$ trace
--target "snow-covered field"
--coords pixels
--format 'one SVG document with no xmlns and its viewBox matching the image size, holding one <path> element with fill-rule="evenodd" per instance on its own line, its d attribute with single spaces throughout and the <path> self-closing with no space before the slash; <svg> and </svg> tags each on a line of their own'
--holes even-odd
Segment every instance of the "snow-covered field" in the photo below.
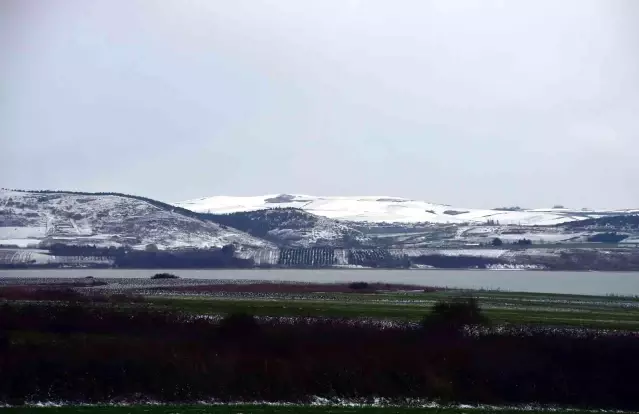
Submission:
<svg viewBox="0 0 639 414">
<path fill-rule="evenodd" d="M 446 249 L 395 249 L 390 251 L 397 256 L 405 255 L 411 257 L 425 255 L 463 256 L 483 257 L 492 258 L 498 258 L 509 252 L 504 249 L 455 249 L 450 248 Z"/>
<path fill-rule="evenodd" d="M 0 249 L 0 263 L 5 264 L 46 264 L 55 262 L 55 256 L 48 255 L 46 251 L 31 249 Z"/>
<path fill-rule="evenodd" d="M 551 233 L 523 233 L 521 234 L 501 234 L 497 236 L 504 242 L 513 242 L 522 239 L 526 239 L 530 240 L 534 243 L 548 243 L 575 242 L 583 242 L 583 234 L 579 233 L 568 233 L 564 234 L 558 233 L 555 234 Z"/>
<path fill-rule="evenodd" d="M 515 226 L 484 226 L 480 225 L 474 226 L 458 226 L 456 238 L 461 240 L 474 241 L 480 243 L 489 243 L 493 238 L 498 238 L 507 243 L 511 243 L 523 239 L 531 240 L 534 244 L 555 243 L 579 243 L 587 241 L 587 237 L 593 234 L 588 232 L 565 232 L 561 228 L 551 227 Z"/>
<path fill-rule="evenodd" d="M 0 241 L 0 245 L 4 245 L 15 246 L 23 248 L 32 247 L 37 247 L 41 240 L 39 239 L 28 238 L 24 239 L 8 239 L 2 238 Z M 3 230 L 0 228 L 0 232 Z"/>
<path fill-rule="evenodd" d="M 491 220 L 503 225 L 552 225 L 594 217 L 612 213 L 612 211 L 580 211 L 564 209 L 539 209 L 515 211 L 506 211 L 483 209 L 457 208 L 446 205 L 394 197 L 373 196 L 351 197 L 322 197 L 307 195 L 281 195 L 248 196 L 244 197 L 218 196 L 208 197 L 175 203 L 176 206 L 199 212 L 207 212 L 220 214 L 243 211 L 251 211 L 272 208 L 299 208 L 320 216 L 346 221 L 401 223 L 484 223 Z M 630 213 L 630 210 L 622 210 L 619 214 Z"/>
</svg>

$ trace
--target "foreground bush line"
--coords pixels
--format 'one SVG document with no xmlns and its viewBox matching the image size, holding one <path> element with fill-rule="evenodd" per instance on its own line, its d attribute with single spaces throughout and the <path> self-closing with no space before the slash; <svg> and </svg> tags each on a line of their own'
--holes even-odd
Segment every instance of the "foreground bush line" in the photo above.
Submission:
<svg viewBox="0 0 639 414">
<path fill-rule="evenodd" d="M 61 303 L 57 302 L 13 302 L 4 309 L 25 308 L 24 312 L 19 313 L 22 317 L 15 320 L 8 316 L 12 313 L 0 313 L 0 317 L 5 317 L 4 321 L 0 320 L 0 329 L 14 327 L 18 329 L 54 333 L 60 333 L 60 324 L 49 319 L 34 320 L 25 316 L 30 314 L 45 315 L 52 318 L 57 314 L 67 315 L 78 314 L 76 308 L 80 305 L 91 311 L 94 315 L 84 315 L 69 327 L 76 333 L 127 335 L 144 334 L 144 330 L 140 328 L 140 318 L 147 320 L 143 325 L 169 338 L 182 331 L 185 323 L 194 322 L 187 326 L 189 333 L 197 338 L 210 334 L 212 329 L 227 315 L 235 315 L 242 310 L 241 306 L 222 307 L 220 313 L 202 314 L 184 305 L 194 302 L 181 300 L 173 306 L 165 306 L 166 302 L 173 305 L 173 301 L 153 301 L 137 303 L 123 301 L 105 303 L 101 301 L 88 303 L 84 302 Z M 575 337 L 620 336 L 638 337 L 638 333 L 628 330 L 600 329 L 584 327 L 513 323 L 501 324 L 490 324 L 464 326 L 465 335 L 510 335 L 514 336 L 555 335 Z M 424 321 L 424 310 L 420 314 L 423 319 L 392 319 L 361 316 L 350 317 L 286 315 L 272 316 L 257 315 L 252 317 L 261 326 L 298 325 L 311 325 L 324 324 L 372 328 L 379 330 L 387 329 L 416 330 Z M 202 312 L 210 311 L 218 302 L 197 303 L 196 307 Z M 244 309 L 256 310 L 249 304 Z M 234 305 L 242 305 L 242 302 L 233 302 Z M 204 331 L 199 333 L 197 327 L 201 327 Z M 95 319 L 101 322 L 96 324 Z"/>
<path fill-rule="evenodd" d="M 0 299 L 12 301 L 56 301 L 74 303 L 140 303 L 145 301 L 144 296 L 122 293 L 112 293 L 106 294 L 93 292 L 89 293 L 79 292 L 78 287 L 84 288 L 98 286 L 103 286 L 103 284 L 82 285 L 78 284 L 70 284 L 67 286 L 63 285 L 57 286 L 28 286 L 30 285 L 0 287 Z"/>
<path fill-rule="evenodd" d="M 256 293 L 269 294 L 280 293 L 284 294 L 339 293 L 365 293 L 369 294 L 408 291 L 420 291 L 426 293 L 444 291 L 440 288 L 423 286 L 381 283 L 354 282 L 349 284 L 339 283 L 327 284 L 307 283 L 254 282 L 252 283 L 226 283 L 195 285 L 182 285 L 154 286 L 147 288 L 147 292 L 188 293 L 196 294 L 207 293 Z M 77 281 L 54 283 L 31 284 L 0 286 L 0 299 L 15 300 L 45 300 L 75 302 L 107 302 L 113 299 L 128 299 L 132 301 L 140 302 L 144 300 L 142 296 L 129 293 L 115 293 L 107 294 L 91 289 L 98 287 L 107 286 L 107 282 L 91 279 L 85 281 Z M 151 277 L 152 280 L 175 280 L 180 278 L 176 275 L 165 273 L 160 273 Z"/>
<path fill-rule="evenodd" d="M 408 398 L 477 404 L 510 405 L 530 403 L 591 408 L 638 409 L 635 374 L 639 371 L 639 340 L 631 335 L 619 336 L 586 335 L 575 337 L 554 333 L 465 335 L 462 328 L 467 324 L 489 324 L 473 300 L 439 303 L 418 328 L 394 327 L 381 330 L 373 326 L 360 326 L 338 319 L 296 324 L 258 323 L 252 316 L 240 314 L 231 315 L 219 322 L 178 313 L 139 308 L 91 307 L 80 304 L 64 306 L 1 305 L 0 313 L 0 400 L 10 404 L 39 401 L 99 402 L 153 400 L 168 402 L 198 401 L 214 398 L 232 401 L 287 401 L 310 402 L 311 395 L 332 398 L 384 397 L 395 401 Z"/>
<path fill-rule="evenodd" d="M 198 293 L 218 293 L 222 292 L 261 293 L 267 294 L 278 293 L 376 293 L 411 291 L 420 291 L 426 293 L 442 291 L 445 289 L 433 287 L 417 285 L 409 285 L 382 283 L 352 282 L 347 284 L 343 283 L 303 283 L 281 282 L 253 282 L 251 283 L 222 283 L 206 285 L 178 286 L 171 286 L 153 287 L 149 289 L 152 292 L 162 291 L 173 292 Z"/>
<path fill-rule="evenodd" d="M 539 409 L 528 407 L 517 408 L 513 407 L 506 408 L 500 407 L 472 407 L 447 406 L 443 407 L 437 406 L 428 407 L 410 406 L 358 406 L 358 404 L 317 406 L 288 404 L 246 404 L 212 405 L 202 404 L 198 405 L 143 405 L 121 406 L 99 406 L 21 407 L 3 408 L 7 414 L 27 414 L 31 413 L 54 414 L 171 414 L 251 414 L 255 413 L 266 414 L 338 414 L 395 414 L 399 412 L 403 413 L 444 414 L 487 414 L 491 413 L 508 414 L 534 414 L 549 413 L 560 414 L 564 413 L 577 414 L 593 414 L 602 411 L 582 410 L 564 410 L 555 408 Z"/>
</svg>

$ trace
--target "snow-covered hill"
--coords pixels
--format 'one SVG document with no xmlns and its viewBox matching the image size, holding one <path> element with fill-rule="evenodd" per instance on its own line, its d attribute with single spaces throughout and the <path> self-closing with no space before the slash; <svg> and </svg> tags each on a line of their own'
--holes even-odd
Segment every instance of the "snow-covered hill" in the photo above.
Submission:
<svg viewBox="0 0 639 414">
<path fill-rule="evenodd" d="M 368 237 L 358 230 L 332 219 L 315 215 L 300 209 L 285 208 L 287 209 L 268 209 L 207 216 L 211 220 L 249 233 L 254 236 L 274 241 L 280 246 L 295 247 L 330 246 L 350 246 L 369 241 Z"/>
<path fill-rule="evenodd" d="M 273 247 L 270 243 L 232 228 L 224 228 L 218 224 L 187 215 L 161 203 L 157 203 L 123 195 L 79 194 L 60 192 L 28 192 L 0 190 L 0 244 L 27 246 L 41 242 L 50 243 L 59 242 L 73 244 L 94 244 L 103 246 L 116 245 L 127 245 L 142 248 L 150 244 L 156 244 L 160 249 L 194 247 L 218 247 L 233 243 L 243 246 L 263 248 Z"/>
<path fill-rule="evenodd" d="M 271 208 L 298 208 L 323 217 L 345 221 L 380 223 L 448 223 L 452 224 L 497 222 L 503 225 L 553 225 L 611 214 L 627 214 L 633 211 L 592 211 L 572 210 L 563 208 L 549 209 L 518 210 L 512 211 L 463 208 L 457 208 L 446 205 L 394 197 L 369 196 L 363 197 L 320 197 L 316 196 L 280 194 L 274 195 L 243 197 L 217 196 L 190 200 L 174 204 L 189 210 L 216 214 L 259 210 Z"/>
</svg>

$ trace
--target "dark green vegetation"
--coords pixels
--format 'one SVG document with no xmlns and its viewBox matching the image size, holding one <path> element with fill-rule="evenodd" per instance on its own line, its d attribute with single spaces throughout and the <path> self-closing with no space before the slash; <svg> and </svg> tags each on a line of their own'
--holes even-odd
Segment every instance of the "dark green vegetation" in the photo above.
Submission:
<svg viewBox="0 0 639 414">
<path fill-rule="evenodd" d="M 93 245 L 69 245 L 57 243 L 49 247 L 50 253 L 55 256 L 90 257 L 101 257 L 113 259 L 113 267 L 124 268 L 154 268 L 159 269 L 194 268 L 250 268 L 254 266 L 253 260 L 242 259 L 235 256 L 235 246 L 227 245 L 221 248 L 193 249 L 178 251 L 160 251 L 156 249 L 148 249 L 144 251 L 121 247 L 97 247 Z"/>
<path fill-rule="evenodd" d="M 618 234 L 615 232 L 609 232 L 605 233 L 599 233 L 592 236 L 588 238 L 588 242 L 611 243 L 618 243 L 623 240 L 629 237 L 628 235 Z"/>
<path fill-rule="evenodd" d="M 374 268 L 410 268 L 411 262 L 408 258 L 394 255 L 387 249 L 378 249 L 364 249 L 350 250 L 347 255 L 349 264 Z"/>
<path fill-rule="evenodd" d="M 438 408 L 384 407 L 328 407 L 296 406 L 232 405 L 221 405 L 219 406 L 143 406 L 121 407 L 71 407 L 49 408 L 20 407 L 4 409 L 7 414 L 129 414 L 391 414 L 402 413 L 411 414 L 415 413 L 432 414 L 487 414 L 491 413 L 508 414 L 521 414 L 522 410 L 508 409 L 493 410 L 489 409 Z M 592 414 L 592 411 L 583 411 L 577 410 L 565 411 L 559 410 L 551 412 L 558 414 L 565 412 L 572 414 Z M 534 410 L 526 410 L 526 414 L 548 413 L 550 411 Z"/>
<path fill-rule="evenodd" d="M 343 294 L 326 294 L 306 295 L 295 299 L 283 297 L 273 300 L 269 298 L 214 298 L 202 297 L 148 298 L 147 303 L 163 308 L 186 311 L 198 314 L 224 314 L 243 311 L 260 316 L 300 316 L 390 319 L 400 321 L 418 321 L 438 299 L 459 294 L 455 292 L 441 293 L 386 294 L 365 295 Z M 480 295 L 485 314 L 495 323 L 504 324 L 527 324 L 548 326 L 605 329 L 639 330 L 639 306 L 628 307 L 624 299 L 605 298 L 603 303 L 586 299 L 574 298 L 565 302 L 562 298 L 553 301 L 543 296 L 538 299 L 514 295 L 496 295 L 491 292 Z"/>
<path fill-rule="evenodd" d="M 340 264 L 344 264 L 374 268 L 404 269 L 416 266 L 427 266 L 443 269 L 481 269 L 499 266 L 521 265 L 536 268 L 541 267 L 548 270 L 565 270 L 634 271 L 639 270 L 639 250 L 630 248 L 612 248 L 610 244 L 601 244 L 609 247 L 598 249 L 578 247 L 548 255 L 526 254 L 531 240 L 521 239 L 511 246 L 510 252 L 516 254 L 497 257 L 487 257 L 479 255 L 455 255 L 443 254 L 435 250 L 422 250 L 423 254 L 410 257 L 402 253 L 401 249 L 372 248 L 338 249 L 333 247 L 283 248 L 273 252 L 275 260 L 264 267 L 297 268 L 329 268 Z M 256 266 L 254 259 L 237 257 L 234 245 L 228 245 L 221 248 L 198 249 L 175 251 L 141 251 L 123 248 L 54 244 L 49 248 L 52 255 L 63 257 L 100 257 L 112 260 L 112 266 L 123 268 L 251 268 Z M 0 264 L 4 267 L 20 267 L 9 264 Z M 619 236 L 605 233 L 604 238 Z M 338 260 L 338 256 L 342 257 L 343 263 Z M 58 267 L 59 263 L 50 266 Z M 483 248 L 476 248 L 479 252 Z"/>
<path fill-rule="evenodd" d="M 465 293 L 458 290 L 357 282 L 348 284 L 236 283 L 192 284 L 188 279 L 180 279 L 178 284 L 168 280 L 166 286 L 145 288 L 140 281 L 119 281 L 114 290 L 107 285 L 115 280 L 81 279 L 75 281 L 0 287 L 0 299 L 30 301 L 73 301 L 82 303 L 135 302 L 141 306 L 200 315 L 217 315 L 245 312 L 258 316 L 295 317 L 338 317 L 388 320 L 398 322 L 418 322 L 437 302 L 448 301 L 462 295 L 471 294 L 478 299 L 484 313 L 496 324 L 545 326 L 639 331 L 639 297 L 593 296 L 487 291 Z"/>
<path fill-rule="evenodd" d="M 367 318 L 414 322 L 419 321 L 436 302 L 449 300 L 465 293 L 458 290 L 452 290 L 407 286 L 401 292 L 402 286 L 385 285 L 354 282 L 345 287 L 338 285 L 252 284 L 228 286 L 214 285 L 156 288 L 145 292 L 174 295 L 170 297 L 147 296 L 147 303 L 158 307 L 197 314 L 226 314 L 241 311 L 246 311 L 259 316 L 296 316 Z M 484 291 L 471 293 L 479 300 L 484 313 L 496 324 L 521 324 L 579 328 L 639 330 L 639 298 L 618 297 Z"/>
<path fill-rule="evenodd" d="M 156 280 L 161 279 L 178 279 L 180 278 L 176 275 L 169 273 L 157 273 L 150 278 Z"/>
<path fill-rule="evenodd" d="M 278 265 L 282 267 L 294 267 L 298 268 L 313 267 L 317 268 L 330 267 L 336 264 L 334 250 L 333 248 L 321 247 L 316 248 L 307 248 L 285 249 L 281 249 L 279 254 Z"/>
<path fill-rule="evenodd" d="M 316 245 L 321 246 L 334 246 L 357 247 L 372 241 L 361 232 L 353 228 L 330 219 L 314 215 L 303 210 L 294 208 L 274 208 L 272 209 L 224 214 L 208 214 L 204 217 L 217 223 L 238 229 L 257 237 L 263 238 L 284 246 L 293 246 L 298 240 L 294 237 L 289 237 L 287 232 L 282 233 L 277 230 L 284 229 L 302 231 L 311 231 L 318 224 L 328 224 L 332 230 L 341 236 L 335 240 L 317 240 Z"/>
<path fill-rule="evenodd" d="M 185 296 L 177 281 L 167 280 L 165 288 L 147 289 L 144 298 L 136 287 L 110 296 L 104 286 L 91 286 L 101 281 L 80 280 L 73 288 L 20 285 L 0 289 L 0 356 L 0 401 L 16 404 L 31 401 L 97 402 L 155 400 L 169 402 L 190 402 L 214 398 L 235 401 L 278 401 L 307 402 L 313 397 L 357 399 L 380 397 L 399 402 L 409 398 L 476 404 L 516 405 L 534 402 L 586 408 L 638 409 L 634 376 L 639 372 L 639 339 L 631 332 L 608 333 L 568 326 L 636 327 L 638 301 L 632 298 L 529 294 L 502 292 L 474 292 L 474 297 L 464 297 L 460 292 L 431 289 L 402 292 L 390 285 L 297 286 L 292 284 L 198 285 L 184 286 L 185 291 L 201 296 Z M 325 408 L 267 407 L 264 412 L 332 412 Z M 276 316 L 293 315 L 293 319 L 255 319 L 252 315 Z M 361 412 L 394 412 L 372 407 Z M 377 321 L 353 319 L 348 316 L 374 317 Z M 222 319 L 202 316 L 226 314 Z M 549 329 L 547 325 L 561 326 L 565 329 Z M 229 406 L 205 409 L 230 410 Z M 517 325 L 502 325 L 504 319 Z"/>
<path fill-rule="evenodd" d="M 614 215 L 588 219 L 564 223 L 557 226 L 574 229 L 599 229 L 604 230 L 612 228 L 615 229 L 628 230 L 639 229 L 639 214 L 633 215 Z"/>
<path fill-rule="evenodd" d="M 186 268 L 250 268 L 256 266 L 252 259 L 236 258 L 234 246 L 228 245 L 221 248 L 197 249 L 178 251 L 160 251 L 154 250 L 142 251 L 125 248 L 68 245 L 57 243 L 49 247 L 50 253 L 55 256 L 90 257 L 101 257 L 113 259 L 113 266 L 120 268 L 163 268 L 167 269 Z M 477 256 L 453 256 L 437 254 L 431 254 L 408 258 L 407 256 L 394 254 L 388 249 L 373 248 L 369 249 L 348 249 L 346 256 L 348 264 L 374 268 L 401 269 L 409 268 L 412 264 L 427 265 L 437 268 L 485 268 L 490 265 L 508 263 L 503 260 Z M 278 255 L 277 266 L 284 268 L 327 268 L 337 265 L 335 247 L 312 247 L 310 248 L 284 248 L 279 250 Z M 637 259 L 639 269 L 639 255 Z"/>
</svg>

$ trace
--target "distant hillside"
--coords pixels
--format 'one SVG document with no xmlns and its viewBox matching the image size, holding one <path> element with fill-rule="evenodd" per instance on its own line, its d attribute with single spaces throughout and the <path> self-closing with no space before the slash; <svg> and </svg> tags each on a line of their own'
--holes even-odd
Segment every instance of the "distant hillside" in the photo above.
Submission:
<svg viewBox="0 0 639 414">
<path fill-rule="evenodd" d="M 517 207 L 490 209 L 458 208 L 447 205 L 395 197 L 367 196 L 354 196 L 350 197 L 280 194 L 257 196 L 241 197 L 221 196 L 207 197 L 175 203 L 179 207 L 202 213 L 223 214 L 261 210 L 272 208 L 297 208 L 319 216 L 341 221 L 376 223 L 397 223 L 410 224 L 421 223 L 444 224 L 475 224 L 490 223 L 502 225 L 540 226 L 549 226 L 574 221 L 614 214 L 626 214 L 639 213 L 637 210 L 615 211 L 572 210 L 564 208 L 538 209 L 524 209 Z"/>
<path fill-rule="evenodd" d="M 116 193 L 103 193 L 0 190 L 0 244 L 24 246 L 42 243 L 93 244 L 101 246 L 116 246 L 125 245 L 140 248 L 153 245 L 161 249 L 200 247 L 219 247 L 234 243 L 240 246 L 259 247 L 271 247 L 270 243 L 234 229 L 224 227 L 216 223 L 201 218 L 199 214 L 147 198 Z"/>
<path fill-rule="evenodd" d="M 262 210 L 224 214 L 205 214 L 201 216 L 221 224 L 238 229 L 256 237 L 264 238 L 282 246 L 299 247 L 324 246 L 349 246 L 358 245 L 369 240 L 361 232 L 337 221 L 315 215 L 299 209 L 291 208 L 276 208 Z"/>
</svg>

